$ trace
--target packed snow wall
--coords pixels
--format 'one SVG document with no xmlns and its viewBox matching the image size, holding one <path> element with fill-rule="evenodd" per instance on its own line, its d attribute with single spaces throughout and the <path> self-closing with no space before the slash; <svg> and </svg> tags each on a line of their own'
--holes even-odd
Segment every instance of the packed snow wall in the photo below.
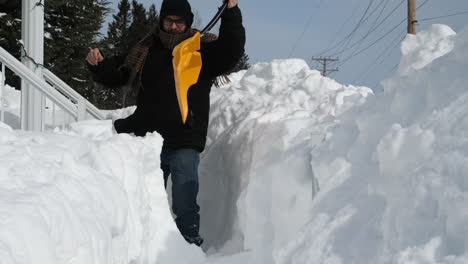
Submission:
<svg viewBox="0 0 468 264">
<path fill-rule="evenodd" d="M 434 25 L 430 29 L 415 36 L 407 36 L 402 45 L 403 56 L 397 74 L 383 82 L 384 92 L 368 98 L 366 102 L 341 116 L 337 125 L 328 131 L 327 140 L 312 152 L 312 166 L 321 188 L 313 203 L 309 216 L 309 221 L 285 248 L 277 253 L 276 263 L 306 263 L 311 260 L 315 263 L 468 263 L 468 237 L 466 205 L 468 201 L 468 147 L 468 75 L 468 28 L 456 35 L 448 26 Z"/>
<path fill-rule="evenodd" d="M 318 71 L 310 69 L 303 60 L 290 59 L 256 64 L 251 69 L 230 76 L 232 82 L 228 85 L 212 91 L 211 116 L 207 148 L 204 152 L 200 169 L 201 189 L 199 198 L 201 205 L 202 233 L 206 238 L 205 249 L 214 248 L 218 254 L 230 254 L 241 251 L 253 251 L 252 261 L 259 263 L 272 263 L 272 254 L 295 236 L 297 231 L 308 221 L 312 201 L 319 188 L 311 166 L 311 150 L 325 140 L 327 127 L 334 125 L 335 120 L 353 106 L 362 103 L 372 92 L 369 88 L 342 85 L 320 75 Z"/>
</svg>

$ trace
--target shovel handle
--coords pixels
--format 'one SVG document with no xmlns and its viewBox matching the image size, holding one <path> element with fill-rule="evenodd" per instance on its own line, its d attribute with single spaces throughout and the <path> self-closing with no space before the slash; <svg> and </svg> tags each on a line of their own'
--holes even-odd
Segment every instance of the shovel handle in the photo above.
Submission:
<svg viewBox="0 0 468 264">
<path fill-rule="evenodd" d="M 216 24 L 227 7 L 228 5 L 228 1 L 227 1 L 220 7 L 219 7 L 218 11 L 216 14 L 208 24 L 200 33 L 202 35 L 212 29 L 215 24 Z"/>
</svg>

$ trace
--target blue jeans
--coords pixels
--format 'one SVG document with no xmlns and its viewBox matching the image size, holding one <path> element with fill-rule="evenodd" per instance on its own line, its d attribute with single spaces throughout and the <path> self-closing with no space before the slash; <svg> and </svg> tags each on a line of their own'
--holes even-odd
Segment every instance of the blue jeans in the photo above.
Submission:
<svg viewBox="0 0 468 264">
<path fill-rule="evenodd" d="M 171 175 L 172 185 L 172 208 L 173 212 L 176 216 L 176 223 L 179 230 L 183 236 L 195 237 L 199 235 L 199 227 L 200 219 L 199 212 L 200 208 L 197 202 L 197 197 L 199 189 L 198 170 L 200 152 L 193 149 L 176 149 L 164 147 L 163 146 L 160 157 L 161 163 L 161 168 L 163 171 L 165 186 L 166 188 L 169 175 Z"/>
</svg>

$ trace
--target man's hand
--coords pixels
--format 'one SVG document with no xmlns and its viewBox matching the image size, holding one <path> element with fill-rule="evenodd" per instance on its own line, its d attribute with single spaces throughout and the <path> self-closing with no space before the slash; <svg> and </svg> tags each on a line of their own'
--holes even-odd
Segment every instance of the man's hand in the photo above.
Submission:
<svg viewBox="0 0 468 264">
<path fill-rule="evenodd" d="M 96 65 L 100 62 L 104 60 L 104 58 L 98 48 L 93 48 L 95 49 L 90 49 L 90 50 L 86 58 L 87 62 L 91 65 L 95 66 Z"/>
<path fill-rule="evenodd" d="M 224 2 L 228 1 L 228 5 L 227 8 L 231 8 L 236 6 L 238 4 L 238 0 L 228 0 L 224 1 Z"/>
</svg>

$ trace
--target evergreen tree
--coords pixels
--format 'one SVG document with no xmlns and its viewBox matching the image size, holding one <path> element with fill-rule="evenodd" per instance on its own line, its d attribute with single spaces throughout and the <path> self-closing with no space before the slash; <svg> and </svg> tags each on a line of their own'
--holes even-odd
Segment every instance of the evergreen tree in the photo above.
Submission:
<svg viewBox="0 0 468 264">
<path fill-rule="evenodd" d="M 159 20 L 159 17 L 154 4 L 147 11 L 143 5 L 134 0 L 130 4 L 129 0 L 120 0 L 118 7 L 118 13 L 113 16 L 113 20 L 109 25 L 107 36 L 103 41 L 102 44 L 105 56 L 109 56 L 124 55 L 151 30 L 156 26 Z M 125 89 L 119 89 L 111 90 L 103 88 L 100 92 L 100 98 L 104 98 L 106 101 L 106 108 L 121 108 L 136 103 L 136 96 Z"/>
<path fill-rule="evenodd" d="M 104 0 L 77 0 L 73 1 L 51 0 L 47 0 L 44 7 L 45 19 L 44 35 L 45 39 L 44 60 L 44 65 L 77 91 L 89 98 L 92 93 L 91 87 L 93 86 L 83 60 L 88 51 L 88 47 L 92 46 L 99 34 L 99 30 L 104 20 L 104 16 L 107 11 L 108 2 Z M 21 37 L 21 6 L 17 0 L 15 5 L 0 5 L 0 8 L 7 8 L 8 13 L 0 16 L 0 45 L 14 56 L 20 59 L 21 53 L 21 46 L 18 41 Z M 11 73 L 7 72 L 7 82 L 11 85 L 19 89 L 20 87 L 20 82 L 18 78 L 11 78 Z M 14 83 L 10 83 L 13 79 Z"/>
<path fill-rule="evenodd" d="M 18 7 L 19 9 L 21 5 L 20 1 L 16 0 L 0 0 L 0 13 L 8 13 L 13 11 L 17 11 Z"/>
<path fill-rule="evenodd" d="M 159 24 L 159 17 L 158 13 L 154 4 L 152 4 L 149 8 L 149 9 L 147 13 L 147 21 L 150 28 L 151 29 L 158 26 Z"/>
<path fill-rule="evenodd" d="M 77 0 L 73 1 L 53 0 L 47 0 L 44 7 L 45 19 L 44 36 L 45 40 L 44 59 L 44 64 L 46 68 L 50 70 L 90 101 L 95 102 L 97 101 L 92 99 L 96 96 L 94 89 L 94 84 L 91 79 L 84 60 L 91 46 L 95 46 L 104 18 L 108 11 L 109 2 L 106 0 Z M 20 58 L 21 54 L 21 46 L 18 41 L 21 37 L 21 6 L 17 0 L 6 0 L 6 2 L 13 1 L 17 3 L 12 10 L 10 5 L 6 6 L 0 4 L 0 9 L 7 8 L 8 13 L 5 15 L 0 15 L 0 45 L 8 51 L 15 57 Z M 11 81 L 16 79 L 10 77 L 11 73 L 7 72 L 7 82 L 11 85 L 19 89 L 20 87 L 18 77 L 16 82 L 12 84 Z"/>
<path fill-rule="evenodd" d="M 103 45 L 104 53 L 106 53 L 106 56 L 112 56 L 125 54 L 128 50 L 130 48 L 129 29 L 132 19 L 130 2 L 127 0 L 121 0 L 118 5 L 118 13 L 113 16 L 113 21 L 109 25 L 107 33 L 107 36 L 102 43 Z"/>
<path fill-rule="evenodd" d="M 20 59 L 21 53 L 21 46 L 19 42 L 21 38 L 21 8 L 18 2 L 14 3 L 15 2 L 10 0 L 0 3 L 0 9 L 2 13 L 0 16 L 0 46 L 14 56 L 15 58 Z M 17 88 L 15 89 L 20 89 L 20 78 L 14 74 L 10 71 L 6 71 L 6 83 L 11 86 Z"/>
<path fill-rule="evenodd" d="M 45 1 L 45 17 L 46 21 L 45 34 L 45 61 L 46 67 L 90 101 L 95 102 L 95 89 L 86 66 L 84 59 L 89 51 L 89 47 L 95 46 L 97 39 L 100 35 L 99 31 L 104 21 L 104 17 L 108 11 L 107 5 L 110 3 L 105 0 L 76 0 L 72 1 L 52 0 Z"/>
<path fill-rule="evenodd" d="M 129 45 L 127 49 L 127 52 L 139 41 L 152 29 L 152 25 L 149 24 L 147 16 L 147 12 L 144 6 L 136 1 L 137 0 L 132 0 L 132 8 L 131 13 L 132 21 L 128 29 L 128 35 L 127 40 Z M 124 86 L 120 89 L 121 103 L 120 107 L 124 107 L 136 104 L 136 94 L 132 93 L 131 87 Z"/>
<path fill-rule="evenodd" d="M 141 13 L 140 8 L 143 8 L 143 20 L 146 20 L 146 16 L 144 7 L 139 5 L 133 1 L 132 4 L 127 0 L 120 0 L 118 7 L 118 13 L 113 16 L 113 21 L 109 24 L 107 36 L 103 41 L 104 57 L 119 56 L 127 54 L 130 49 L 136 42 L 134 30 L 136 25 L 134 21 L 138 21 L 142 20 L 140 13 Z M 102 86 L 99 92 L 103 107 L 109 109 L 122 108 L 134 103 L 136 101 L 135 97 L 128 93 L 126 89 L 118 88 L 120 89 L 108 89 Z"/>
<path fill-rule="evenodd" d="M 130 47 L 134 46 L 137 42 L 143 38 L 151 29 L 152 25 L 149 25 L 148 20 L 146 14 L 147 12 L 144 6 L 136 1 L 137 0 L 132 0 L 132 22 L 129 28 L 129 35 Z"/>
<path fill-rule="evenodd" d="M 118 56 L 126 54 L 130 47 L 129 28 L 132 20 L 131 5 L 128 0 L 121 0 L 118 5 L 118 10 L 117 14 L 113 15 L 113 20 L 109 25 L 106 38 L 102 41 L 102 49 L 105 57 Z M 100 102 L 101 108 L 108 109 L 115 109 L 124 107 L 123 101 L 126 101 L 123 98 L 124 93 L 122 89 L 109 89 L 99 84 L 95 84 L 100 88 L 99 91 Z"/>
</svg>

